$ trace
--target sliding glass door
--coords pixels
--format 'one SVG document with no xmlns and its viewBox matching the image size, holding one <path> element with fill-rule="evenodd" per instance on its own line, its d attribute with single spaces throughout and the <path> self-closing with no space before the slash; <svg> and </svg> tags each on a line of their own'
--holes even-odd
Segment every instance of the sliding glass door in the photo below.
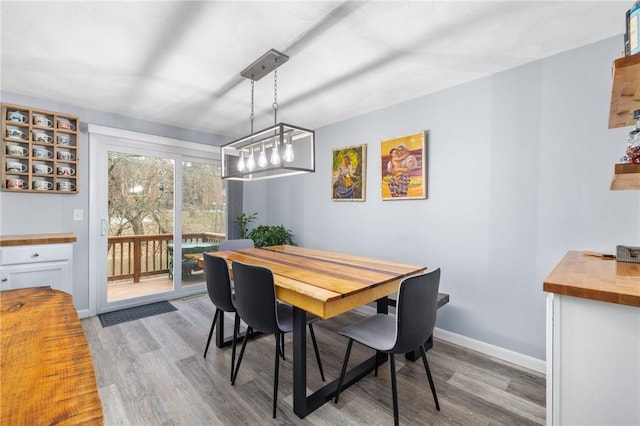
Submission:
<svg viewBox="0 0 640 426">
<path fill-rule="evenodd" d="M 215 249 L 219 241 L 225 238 L 225 196 L 220 175 L 220 164 L 216 159 L 213 147 L 202 146 L 202 152 L 198 152 L 199 145 L 190 143 L 190 149 L 178 150 L 175 145 L 151 145 L 145 136 L 153 140 L 153 136 L 116 131 L 116 135 L 91 134 L 91 187 L 93 194 L 90 207 L 98 219 L 90 223 L 92 260 L 96 258 L 92 286 L 96 293 L 96 309 L 97 313 L 139 305 L 205 291 L 204 275 L 201 266 L 189 255 Z M 132 135 L 144 140 L 131 140 Z M 117 137 L 120 132 L 127 137 Z"/>
</svg>

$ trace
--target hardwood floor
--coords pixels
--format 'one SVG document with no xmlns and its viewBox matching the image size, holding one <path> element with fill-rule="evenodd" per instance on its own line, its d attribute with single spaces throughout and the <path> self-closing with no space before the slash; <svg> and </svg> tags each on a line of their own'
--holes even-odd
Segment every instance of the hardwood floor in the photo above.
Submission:
<svg viewBox="0 0 640 426">
<path fill-rule="evenodd" d="M 292 412 L 292 360 L 291 335 L 287 335 L 285 348 L 286 360 L 281 362 L 277 419 L 272 419 L 271 408 L 275 343 L 272 336 L 263 336 L 249 342 L 235 386 L 231 386 L 229 379 L 231 348 L 218 349 L 212 344 L 206 359 L 202 356 L 214 310 L 207 295 L 171 300 L 177 311 L 105 328 L 101 326 L 98 317 L 85 318 L 82 323 L 90 345 L 107 425 L 236 425 L 240 424 L 365 425 L 393 424 L 389 364 L 382 365 L 377 378 L 371 374 L 342 393 L 338 405 L 330 401 L 304 419 L 300 419 Z M 545 424 L 545 376 L 528 370 L 437 339 L 427 354 L 442 410 L 436 412 L 422 362 L 410 362 L 399 356 L 396 361 L 400 420 L 401 424 L 440 425 L 524 425 Z M 314 324 L 326 377 L 331 380 L 339 375 L 347 341 L 335 331 L 361 318 L 361 313 L 353 312 Z M 322 385 L 309 338 L 308 343 L 308 387 L 316 390 Z M 354 343 L 350 366 L 372 355 L 367 348 Z M 230 317 L 225 323 L 229 336 L 233 321 Z"/>
</svg>

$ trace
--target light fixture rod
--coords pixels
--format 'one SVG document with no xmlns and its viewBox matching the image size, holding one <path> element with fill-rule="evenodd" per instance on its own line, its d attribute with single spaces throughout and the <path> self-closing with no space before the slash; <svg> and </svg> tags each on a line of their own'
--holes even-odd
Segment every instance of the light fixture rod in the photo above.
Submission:
<svg viewBox="0 0 640 426">
<path fill-rule="evenodd" d="M 239 74 L 243 77 L 257 81 L 268 74 L 276 68 L 288 61 L 289 57 L 286 55 L 273 49 L 269 49 L 265 54 L 255 61 Z"/>
</svg>

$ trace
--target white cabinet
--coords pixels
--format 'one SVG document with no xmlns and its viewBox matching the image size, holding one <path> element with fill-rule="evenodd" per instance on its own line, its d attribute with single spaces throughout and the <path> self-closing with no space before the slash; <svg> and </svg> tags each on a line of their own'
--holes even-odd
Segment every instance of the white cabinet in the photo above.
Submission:
<svg viewBox="0 0 640 426">
<path fill-rule="evenodd" d="M 549 354 L 547 360 L 547 425 L 640 425 L 640 308 L 556 294 L 548 294 L 547 313 L 548 327 L 547 342 Z"/>
<path fill-rule="evenodd" d="M 39 286 L 48 286 L 72 294 L 72 272 L 73 250 L 72 244 L 68 243 L 61 244 L 49 244 L 0 247 L 0 290 L 5 290 Z"/>
</svg>

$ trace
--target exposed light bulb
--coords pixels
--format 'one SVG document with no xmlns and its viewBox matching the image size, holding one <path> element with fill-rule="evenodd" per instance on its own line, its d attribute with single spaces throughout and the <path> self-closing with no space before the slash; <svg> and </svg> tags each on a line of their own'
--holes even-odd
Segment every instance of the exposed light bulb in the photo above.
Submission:
<svg viewBox="0 0 640 426">
<path fill-rule="evenodd" d="M 247 160 L 247 164 L 246 165 L 248 170 L 250 171 L 254 170 L 256 165 L 253 150 L 253 148 L 251 148 L 251 151 L 249 156 Z"/>
<path fill-rule="evenodd" d="M 271 164 L 275 166 L 280 164 L 281 161 L 278 149 L 278 143 L 277 139 L 276 139 L 273 147 L 270 159 Z"/>
<path fill-rule="evenodd" d="M 261 150 L 259 154 L 258 161 L 258 166 L 261 168 L 265 168 L 268 164 L 264 145 L 263 143 Z"/>
<path fill-rule="evenodd" d="M 283 158 L 285 162 L 292 162 L 294 159 L 294 154 L 291 142 L 289 139 L 288 143 L 285 143 L 285 149 L 284 153 Z"/>
<path fill-rule="evenodd" d="M 244 151 L 241 151 L 239 160 L 238 160 L 237 165 L 237 169 L 240 173 L 241 172 L 245 170 L 245 166 Z"/>
</svg>

